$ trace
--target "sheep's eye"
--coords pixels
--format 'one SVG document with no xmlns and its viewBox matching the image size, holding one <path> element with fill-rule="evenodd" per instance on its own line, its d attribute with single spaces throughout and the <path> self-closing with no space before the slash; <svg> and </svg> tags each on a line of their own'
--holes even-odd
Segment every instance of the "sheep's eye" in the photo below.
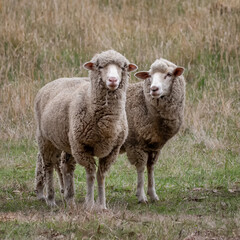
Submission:
<svg viewBox="0 0 240 240">
<path fill-rule="evenodd" d="M 98 66 L 99 69 L 103 69 L 103 66 Z"/>
<path fill-rule="evenodd" d="M 168 74 L 165 76 L 170 77 L 173 75 L 171 73 L 166 73 Z"/>
</svg>

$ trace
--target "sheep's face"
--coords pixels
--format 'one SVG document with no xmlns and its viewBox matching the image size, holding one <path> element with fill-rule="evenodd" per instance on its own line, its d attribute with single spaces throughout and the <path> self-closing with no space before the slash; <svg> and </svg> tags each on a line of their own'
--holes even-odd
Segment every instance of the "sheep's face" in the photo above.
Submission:
<svg viewBox="0 0 240 240">
<path fill-rule="evenodd" d="M 103 67 L 99 67 L 99 70 L 101 74 L 101 78 L 103 82 L 104 82 L 106 86 L 109 90 L 113 91 L 117 89 L 121 81 L 122 71 L 122 70 L 118 65 L 114 64 L 108 64 L 107 66 Z"/>
<path fill-rule="evenodd" d="M 164 96 L 166 96 L 170 94 L 171 88 L 172 83 L 174 79 L 182 74 L 184 70 L 182 67 L 178 67 L 174 68 L 168 68 L 164 70 L 166 71 L 140 72 L 136 72 L 135 76 L 140 79 L 145 79 L 143 80 L 148 81 L 149 91 L 150 95 L 154 98 L 164 98 Z"/>
<path fill-rule="evenodd" d="M 122 72 L 125 71 L 132 72 L 130 71 L 135 71 L 137 68 L 137 66 L 133 64 L 129 64 L 124 67 L 120 67 L 119 65 L 114 63 L 110 63 L 105 66 L 97 65 L 99 66 L 93 66 L 95 65 L 91 62 L 89 62 L 84 64 L 84 67 L 89 70 L 96 70 L 100 72 L 100 76 L 101 80 L 105 83 L 106 88 L 107 88 L 112 91 L 116 90 L 119 86 L 122 80 Z"/>
</svg>

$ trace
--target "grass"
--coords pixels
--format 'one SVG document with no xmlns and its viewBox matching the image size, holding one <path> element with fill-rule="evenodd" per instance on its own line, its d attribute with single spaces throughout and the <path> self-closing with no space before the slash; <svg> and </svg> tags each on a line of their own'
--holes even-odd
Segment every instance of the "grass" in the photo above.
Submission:
<svg viewBox="0 0 240 240">
<path fill-rule="evenodd" d="M 82 207 L 86 189 L 85 173 L 83 168 L 78 165 L 75 174 L 75 180 L 77 209 L 76 213 L 66 209 L 57 182 L 57 177 L 55 176 L 56 199 L 59 207 L 51 210 L 44 202 L 37 201 L 34 192 L 34 186 L 33 182 L 37 150 L 34 142 L 26 140 L 14 142 L 3 143 L 0 151 L 2 158 L 0 169 L 0 206 L 1 212 L 0 235 L 2 239 L 34 239 L 38 237 L 70 239 L 92 238 L 97 239 L 158 239 L 159 235 L 163 239 L 183 239 L 188 236 L 227 238 L 239 236 L 239 221 L 240 211 L 239 207 L 240 195 L 240 169 L 235 166 L 239 164 L 239 155 L 229 151 L 207 149 L 201 144 L 196 143 L 190 134 L 182 134 L 168 143 L 156 167 L 156 189 L 160 199 L 157 203 L 150 202 L 146 205 L 138 204 L 135 194 L 136 184 L 136 171 L 128 162 L 125 155 L 121 155 L 110 171 L 106 180 L 106 188 L 108 211 L 103 213 L 96 212 L 88 213 Z M 119 169 L 125 170 L 119 173 Z"/>
<path fill-rule="evenodd" d="M 0 164 L 0 239 L 239 239 L 240 161 L 240 110 L 240 80 L 240 5 L 238 0 L 211 0 L 153 1 L 144 0 L 116 1 L 110 0 L 54 1 L 0 0 Z M 82 67 L 83 63 L 90 60 L 94 54 L 110 48 L 117 50 L 139 66 L 139 70 L 147 70 L 152 62 L 159 57 L 163 57 L 185 68 L 186 88 L 186 99 L 185 122 L 179 134 L 168 142 L 163 150 L 155 171 L 157 192 L 160 199 L 158 203 L 138 204 L 135 194 L 136 184 L 136 171 L 128 162 L 125 155 L 119 157 L 109 173 L 106 182 L 107 203 L 109 210 L 103 213 L 85 211 L 82 206 L 86 189 L 85 173 L 82 167 L 78 166 L 75 173 L 76 198 L 78 209 L 74 212 L 66 210 L 56 181 L 56 197 L 59 208 L 52 210 L 44 203 L 36 200 L 34 190 L 34 175 L 37 150 L 37 146 L 34 140 L 35 126 L 33 115 L 33 102 L 37 91 L 48 82 L 59 77 L 87 76 Z M 136 79 L 131 75 L 131 82 Z"/>
</svg>

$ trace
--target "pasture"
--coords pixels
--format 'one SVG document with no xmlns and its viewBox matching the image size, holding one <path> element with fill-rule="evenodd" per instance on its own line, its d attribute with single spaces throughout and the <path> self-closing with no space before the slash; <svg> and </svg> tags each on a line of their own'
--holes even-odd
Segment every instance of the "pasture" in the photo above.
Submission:
<svg viewBox="0 0 240 240">
<path fill-rule="evenodd" d="M 240 4 L 238 0 L 167 0 L 132 0 L 54 1 L 0 0 L 0 235 L 0 239 L 190 239 L 240 239 L 240 64 Z M 136 189 L 136 170 L 127 160 L 126 155 L 120 155 L 117 162 L 113 165 L 106 179 L 106 195 L 108 210 L 103 212 L 89 212 L 82 207 L 86 190 L 85 170 L 78 164 L 75 174 L 75 184 L 77 209 L 74 211 L 67 209 L 60 193 L 56 175 L 55 177 L 57 208 L 51 209 L 43 202 L 37 201 L 34 191 L 34 175 L 37 152 L 37 145 L 35 139 L 35 124 L 33 116 L 33 101 L 38 90 L 48 82 L 60 77 L 87 76 L 87 71 L 82 68 L 83 63 L 90 60 L 94 54 L 111 48 L 117 50 L 138 66 L 140 70 L 148 70 L 151 64 L 156 58 L 163 57 L 185 68 L 186 94 L 185 120 L 180 132 L 165 145 L 155 169 L 156 189 L 160 199 L 158 203 L 137 204 Z M 131 73 L 131 82 L 138 81 Z"/>
</svg>

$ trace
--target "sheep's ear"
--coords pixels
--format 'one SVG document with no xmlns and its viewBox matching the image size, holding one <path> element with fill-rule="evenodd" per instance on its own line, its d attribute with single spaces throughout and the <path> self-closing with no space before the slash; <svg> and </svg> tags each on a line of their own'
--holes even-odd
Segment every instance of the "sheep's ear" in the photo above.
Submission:
<svg viewBox="0 0 240 240">
<path fill-rule="evenodd" d="M 138 68 L 135 64 L 131 63 L 128 65 L 128 67 L 127 71 L 129 72 L 136 71 Z"/>
<path fill-rule="evenodd" d="M 174 69 L 176 70 L 173 71 L 173 75 L 177 77 L 182 75 L 184 71 L 184 68 L 182 67 L 178 67 Z"/>
<path fill-rule="evenodd" d="M 150 76 L 149 72 L 147 72 L 141 71 L 143 72 L 138 72 L 134 74 L 134 76 L 140 79 L 146 80 L 144 79 L 150 78 Z"/>
<path fill-rule="evenodd" d="M 93 70 L 94 66 L 95 65 L 91 62 L 87 62 L 82 66 L 87 70 Z"/>
</svg>

